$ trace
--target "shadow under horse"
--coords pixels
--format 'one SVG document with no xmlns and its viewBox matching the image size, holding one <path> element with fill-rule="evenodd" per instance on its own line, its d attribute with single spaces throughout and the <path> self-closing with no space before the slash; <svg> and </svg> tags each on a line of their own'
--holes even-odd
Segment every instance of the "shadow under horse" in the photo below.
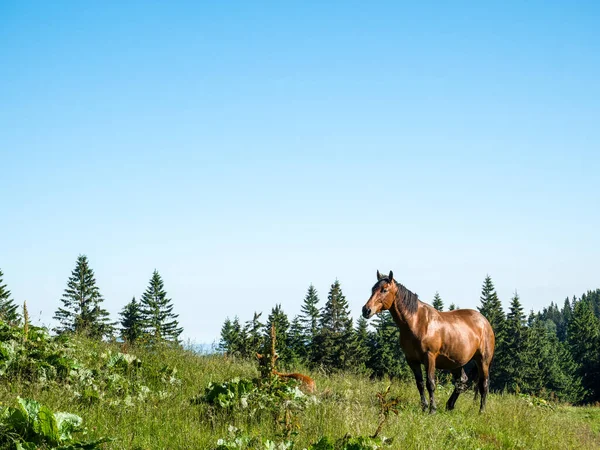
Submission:
<svg viewBox="0 0 600 450">
<path fill-rule="evenodd" d="M 484 412 L 489 388 L 489 369 L 494 354 L 495 338 L 493 330 L 487 319 L 477 311 L 468 309 L 461 309 L 445 312 L 438 311 L 431 306 L 420 301 L 416 295 L 394 280 L 392 271 L 387 275 L 381 275 L 377 270 L 377 281 L 373 287 L 371 296 L 363 308 L 362 314 L 367 319 L 385 310 L 389 310 L 400 331 L 400 344 L 409 366 L 414 374 L 421 399 L 421 404 L 424 411 L 429 407 L 424 392 L 423 372 L 420 365 L 424 365 L 426 373 L 426 386 L 430 397 L 429 408 L 430 413 L 436 413 L 436 404 L 434 395 L 435 387 L 435 368 L 448 370 L 452 373 L 455 388 L 446 405 L 447 410 L 453 410 L 460 394 L 468 388 L 468 377 L 464 368 L 471 360 L 476 364 L 478 389 L 481 396 L 480 412 Z"/>
</svg>

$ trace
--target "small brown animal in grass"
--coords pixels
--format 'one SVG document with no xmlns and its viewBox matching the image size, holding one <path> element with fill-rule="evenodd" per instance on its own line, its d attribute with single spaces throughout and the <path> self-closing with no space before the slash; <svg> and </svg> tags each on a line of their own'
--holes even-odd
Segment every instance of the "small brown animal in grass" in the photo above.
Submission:
<svg viewBox="0 0 600 450">
<path fill-rule="evenodd" d="M 295 379 L 301 383 L 301 389 L 307 393 L 314 393 L 316 389 L 316 385 L 314 380 L 310 377 L 306 375 L 299 373 L 283 373 L 279 372 L 273 367 L 271 369 L 271 373 L 281 378 L 291 379 Z M 259 361 L 259 364 L 264 367 L 264 366 L 269 365 L 269 361 L 263 357 L 264 356 L 258 353 L 256 355 Z M 279 357 L 276 353 L 273 358 L 272 363 L 274 365 L 276 359 Z"/>
</svg>

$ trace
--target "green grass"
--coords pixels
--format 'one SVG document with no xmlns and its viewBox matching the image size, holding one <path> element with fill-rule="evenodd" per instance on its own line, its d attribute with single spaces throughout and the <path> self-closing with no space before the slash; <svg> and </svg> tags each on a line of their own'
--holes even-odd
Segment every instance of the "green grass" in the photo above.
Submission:
<svg viewBox="0 0 600 450">
<path fill-rule="evenodd" d="M 91 439 L 102 436 L 115 437 L 116 441 L 105 445 L 106 449 L 213 449 L 219 437 L 227 437 L 229 425 L 234 425 L 250 435 L 280 440 L 281 428 L 269 414 L 251 415 L 244 409 L 229 415 L 223 412 L 216 412 L 206 405 L 192 405 L 189 399 L 203 392 L 209 382 L 221 382 L 236 377 L 257 377 L 258 369 L 254 362 L 228 360 L 221 356 L 197 356 L 191 352 L 175 349 L 163 348 L 158 350 L 138 349 L 132 352 L 141 359 L 146 374 L 143 382 L 156 392 L 162 389 L 165 394 L 134 402 L 131 406 L 111 405 L 107 399 L 91 404 L 83 404 L 74 397 L 73 390 L 62 384 L 18 381 L 10 383 L 0 378 L 0 405 L 14 405 L 18 396 L 32 398 L 56 411 L 67 411 L 82 415 Z M 420 411 L 417 389 L 412 382 L 393 382 L 390 395 L 401 398 L 398 416 L 391 414 L 380 435 L 393 438 L 393 449 L 481 449 L 504 448 L 543 449 L 600 448 L 600 409 L 591 407 L 580 408 L 556 405 L 552 407 L 532 406 L 525 399 L 511 395 L 490 395 L 485 415 L 480 415 L 471 390 L 460 397 L 454 412 L 444 412 L 443 407 L 452 387 L 440 386 L 436 392 L 439 411 L 434 417 Z M 350 374 L 329 376 L 312 372 L 318 386 L 315 398 L 297 418 L 296 449 L 302 449 L 325 435 L 335 439 L 347 435 L 372 435 L 377 427 L 379 410 L 376 393 L 386 391 L 389 381 L 372 381 L 363 375 Z M 99 354 L 106 351 L 106 344 L 84 341 L 80 357 L 93 365 Z M 177 368 L 180 381 L 166 390 L 156 375 L 164 365 Z"/>
</svg>

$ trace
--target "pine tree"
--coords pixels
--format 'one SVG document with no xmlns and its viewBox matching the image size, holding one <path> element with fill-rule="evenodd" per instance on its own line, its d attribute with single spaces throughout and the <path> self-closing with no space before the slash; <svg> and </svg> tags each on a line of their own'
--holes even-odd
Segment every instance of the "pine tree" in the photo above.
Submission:
<svg viewBox="0 0 600 450">
<path fill-rule="evenodd" d="M 344 295 L 343 295 L 339 281 L 337 279 L 332 285 L 328 295 L 328 300 L 321 313 L 321 324 L 316 346 L 319 350 L 317 357 L 317 362 L 330 369 L 345 369 L 351 366 L 351 349 L 354 344 L 353 322 L 349 311 L 349 307 Z"/>
<path fill-rule="evenodd" d="M 316 343 L 316 338 L 319 333 L 320 312 L 318 307 L 319 299 L 318 294 L 314 286 L 311 284 L 308 289 L 307 293 L 301 308 L 301 312 L 299 316 L 300 323 L 306 344 L 306 359 L 311 362 L 315 362 L 318 351 L 315 347 Z"/>
<path fill-rule="evenodd" d="M 583 298 L 576 302 L 573 308 L 572 317 L 568 327 L 568 342 L 573 358 L 579 365 L 578 373 L 582 380 L 582 384 L 586 390 L 586 396 L 585 400 L 591 402 L 600 400 L 600 324 L 598 319 L 594 313 L 592 304 Z"/>
<path fill-rule="evenodd" d="M 168 298 L 165 290 L 163 281 L 157 270 L 154 270 L 148 286 L 141 299 L 141 305 L 140 307 L 144 323 L 145 333 L 149 335 L 154 339 L 178 342 L 178 338 L 182 331 L 177 320 L 178 315 L 173 313 L 173 307 L 172 300 Z"/>
<path fill-rule="evenodd" d="M 548 398 L 557 398 L 571 402 L 577 402 L 582 398 L 583 392 L 580 379 L 576 374 L 577 365 L 571 357 L 564 344 L 560 343 L 556 335 L 554 322 L 548 320 L 544 320 L 539 317 L 534 317 L 532 323 L 527 332 L 520 369 L 520 386 L 522 392 Z"/>
<path fill-rule="evenodd" d="M 290 325 L 288 337 L 290 352 L 291 353 L 290 360 L 291 365 L 296 365 L 301 362 L 303 363 L 307 361 L 307 343 L 303 331 L 303 327 L 298 316 L 296 316 Z"/>
<path fill-rule="evenodd" d="M 72 332 L 81 333 L 95 338 L 108 337 L 114 334 L 115 323 L 109 321 L 109 313 L 101 307 L 103 299 L 97 286 L 94 274 L 85 255 L 79 255 L 75 266 L 61 300 L 63 304 L 55 313 L 54 318 L 61 324 L 54 329 L 58 333 Z"/>
<path fill-rule="evenodd" d="M 500 300 L 498 298 L 491 278 L 488 274 L 483 283 L 481 298 L 480 296 L 481 305 L 477 310 L 486 317 L 492 326 L 496 335 L 496 341 L 498 344 L 498 338 L 501 337 L 503 330 L 505 321 L 505 317 Z"/>
<path fill-rule="evenodd" d="M 289 340 L 288 336 L 290 324 L 289 319 L 282 309 L 281 304 L 277 304 L 271 311 L 264 329 L 264 341 L 267 346 L 262 353 L 268 355 L 271 343 L 271 328 L 274 323 L 275 327 L 275 331 L 276 351 L 279 363 L 285 365 L 289 365 L 292 361 L 292 353 L 289 344 Z"/>
<path fill-rule="evenodd" d="M 242 337 L 242 329 L 237 315 L 232 322 L 228 317 L 222 326 L 220 340 L 218 347 L 218 350 L 230 356 L 238 357 L 241 356 L 241 349 L 243 348 Z"/>
<path fill-rule="evenodd" d="M 457 309 L 458 309 L 454 303 L 451 303 L 449 307 L 449 311 L 453 311 Z"/>
<path fill-rule="evenodd" d="M 571 304 L 568 297 L 564 301 L 563 307 L 561 313 L 563 320 L 561 326 L 557 328 L 557 336 L 561 342 L 565 342 L 567 339 L 567 332 L 569 324 L 571 320 L 572 315 L 572 311 Z"/>
<path fill-rule="evenodd" d="M 515 392 L 520 389 L 519 385 L 522 384 L 520 367 L 523 363 L 523 356 L 526 334 L 525 316 L 519 297 L 516 291 L 514 292 L 506 322 L 506 338 L 501 343 L 502 348 L 498 348 L 498 352 L 495 377 L 496 385 L 502 389 L 506 389 L 510 392 Z"/>
<path fill-rule="evenodd" d="M 487 318 L 491 325 L 495 335 L 495 339 L 496 349 L 490 372 L 495 373 L 498 366 L 498 361 L 505 359 L 502 354 L 504 348 L 505 326 L 505 315 L 500 301 L 496 293 L 491 277 L 487 274 L 482 287 L 482 293 L 480 299 L 482 305 L 478 308 L 479 312 Z M 504 389 L 498 378 L 490 377 L 490 385 L 491 389 L 495 390 Z"/>
<path fill-rule="evenodd" d="M 367 320 L 362 315 L 357 322 L 355 334 L 355 338 L 353 339 L 354 345 L 352 352 L 353 366 L 357 368 L 366 368 L 369 358 L 369 345 L 370 339 Z"/>
<path fill-rule="evenodd" d="M 264 324 L 260 322 L 261 313 L 254 312 L 252 320 L 246 322 L 242 331 L 240 338 L 242 346 L 241 353 L 244 358 L 255 358 L 255 354 L 261 351 L 264 343 L 264 337 L 262 333 L 264 326 Z"/>
<path fill-rule="evenodd" d="M 126 343 L 135 344 L 138 339 L 143 335 L 143 319 L 140 307 L 140 303 L 136 301 L 134 296 L 131 301 L 123 308 L 120 314 L 121 316 L 121 336 Z"/>
<path fill-rule="evenodd" d="M 443 302 L 439 294 L 439 292 L 436 292 L 434 297 L 432 305 L 435 309 L 439 311 L 443 311 L 444 307 Z"/>
<path fill-rule="evenodd" d="M 600 318 L 600 289 L 595 289 L 597 290 L 591 291 L 591 290 L 582 295 L 581 299 L 587 301 L 592 305 L 594 313 L 597 318 Z"/>
<path fill-rule="evenodd" d="M 20 317 L 18 311 L 18 305 L 13 302 L 15 301 L 9 297 L 11 293 L 7 288 L 6 284 L 2 285 L 4 273 L 0 269 L 0 320 L 3 320 L 11 324 L 16 324 L 20 321 Z"/>
<path fill-rule="evenodd" d="M 370 334 L 369 347 L 369 359 L 367 366 L 372 372 L 373 376 L 381 378 L 386 375 L 392 378 L 408 378 L 411 372 L 406 361 L 405 356 L 399 344 L 400 335 L 400 331 L 394 322 L 392 317 L 389 311 L 384 311 L 374 319 L 375 332 Z"/>
</svg>

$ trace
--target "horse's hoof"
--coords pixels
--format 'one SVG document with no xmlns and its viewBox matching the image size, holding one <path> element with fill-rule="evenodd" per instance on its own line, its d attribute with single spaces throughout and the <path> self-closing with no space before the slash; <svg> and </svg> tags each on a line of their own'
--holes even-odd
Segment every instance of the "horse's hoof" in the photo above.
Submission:
<svg viewBox="0 0 600 450">
<path fill-rule="evenodd" d="M 429 414 L 432 415 L 436 414 L 437 410 L 435 409 L 430 409 Z"/>
</svg>

